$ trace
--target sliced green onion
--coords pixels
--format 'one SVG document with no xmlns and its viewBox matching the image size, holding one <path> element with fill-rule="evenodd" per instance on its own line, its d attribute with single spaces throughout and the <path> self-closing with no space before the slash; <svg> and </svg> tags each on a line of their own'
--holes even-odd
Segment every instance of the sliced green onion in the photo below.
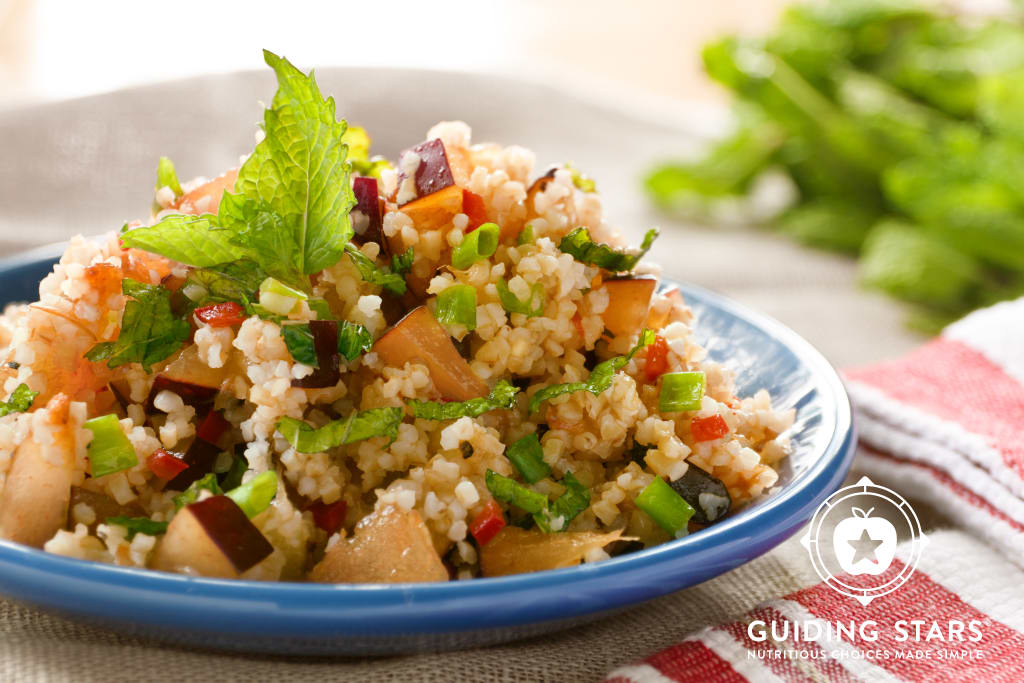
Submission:
<svg viewBox="0 0 1024 683">
<path fill-rule="evenodd" d="M 166 157 L 161 157 L 158 162 L 156 190 L 166 186 L 171 189 L 174 194 L 175 198 L 179 197 L 183 195 L 183 191 L 176 173 L 175 167 L 172 161 Z"/>
<path fill-rule="evenodd" d="M 522 245 L 531 244 L 535 241 L 535 232 L 532 223 L 526 225 L 517 238 L 517 245 L 522 246 Z"/>
<path fill-rule="evenodd" d="M 226 493 L 243 511 L 250 518 L 257 516 L 269 507 L 277 492 L 278 482 L 276 474 L 272 471 L 267 471 L 258 475 L 249 481 Z"/>
<path fill-rule="evenodd" d="M 218 483 L 217 474 L 212 472 L 195 481 L 183 492 L 172 498 L 176 510 L 181 508 L 198 500 L 201 491 L 205 490 L 210 492 L 214 495 L 219 495 L 223 492 Z"/>
<path fill-rule="evenodd" d="M 551 474 L 551 469 L 543 459 L 543 450 L 537 434 L 533 433 L 516 441 L 507 448 L 506 455 L 527 483 L 535 483 Z"/>
<path fill-rule="evenodd" d="M 152 520 L 146 517 L 135 517 L 117 516 L 106 518 L 105 523 L 109 525 L 116 525 L 124 527 L 127 532 L 127 540 L 130 541 L 134 538 L 136 534 L 141 533 L 150 536 L 157 536 L 165 533 L 169 522 Z"/>
<path fill-rule="evenodd" d="M 662 478 L 658 477 L 642 491 L 635 499 L 636 506 L 645 512 L 657 523 L 670 534 L 677 538 L 686 535 L 688 522 L 695 512 L 693 507 L 684 499 L 667 483 Z"/>
<path fill-rule="evenodd" d="M 519 388 L 504 379 L 498 381 L 487 397 L 480 397 L 460 402 L 438 402 L 409 399 L 405 402 L 411 407 L 414 418 L 432 420 L 454 420 L 464 416 L 474 418 L 492 410 L 509 409 L 513 407 Z"/>
<path fill-rule="evenodd" d="M 387 436 L 392 442 L 398 435 L 398 430 L 404 415 L 404 409 L 397 407 L 371 409 L 352 413 L 349 417 L 335 420 L 319 428 L 315 428 L 300 420 L 289 417 L 282 417 L 275 427 L 299 453 L 317 453 L 339 446 L 379 436 Z"/>
<path fill-rule="evenodd" d="M 537 515 L 542 515 L 546 513 L 548 508 L 548 498 L 542 494 L 533 491 L 511 479 L 488 469 L 485 474 L 485 482 L 488 489 L 496 499 L 515 505 L 525 511 Z"/>
<path fill-rule="evenodd" d="M 596 192 L 596 184 L 594 180 L 584 174 L 571 163 L 566 163 L 565 168 L 570 171 L 573 183 L 577 188 L 586 193 L 592 193 Z"/>
<path fill-rule="evenodd" d="M 499 278 L 495 284 L 502 307 L 509 313 L 519 313 L 529 317 L 535 317 L 543 314 L 546 304 L 546 295 L 542 283 L 535 283 L 531 288 L 529 297 L 525 301 L 520 299 L 511 291 L 503 278 Z"/>
<path fill-rule="evenodd" d="M 688 411 L 699 410 L 701 406 L 701 401 L 705 391 L 706 377 L 704 372 L 677 372 L 662 375 L 659 399 L 659 411 L 664 412 Z"/>
<path fill-rule="evenodd" d="M 92 431 L 93 437 L 88 446 L 87 451 L 93 477 L 100 477 L 113 473 L 129 469 L 138 464 L 138 458 L 134 448 L 121 429 L 118 418 L 114 413 L 91 419 L 84 423 L 84 427 Z"/>
<path fill-rule="evenodd" d="M 288 286 L 272 277 L 268 277 L 259 285 L 259 304 L 271 312 L 280 315 L 287 315 L 295 309 L 299 302 L 308 299 L 308 295 L 301 291 Z"/>
<path fill-rule="evenodd" d="M 437 304 L 435 316 L 438 322 L 445 324 L 462 324 L 468 331 L 476 328 L 476 289 L 470 285 L 460 284 L 448 287 L 437 295 Z"/>
<path fill-rule="evenodd" d="M 499 241 L 500 229 L 496 223 L 484 223 L 475 230 L 466 235 L 461 243 L 452 250 L 452 266 L 459 270 L 469 269 L 477 260 L 491 256 L 496 250 Z"/>
<path fill-rule="evenodd" d="M 590 504 L 590 491 L 574 477 L 571 471 L 567 471 L 562 481 L 567 490 L 551 505 L 552 527 L 558 525 L 558 530 L 565 530 L 570 522 Z M 555 523 L 555 519 L 560 520 Z"/>
</svg>

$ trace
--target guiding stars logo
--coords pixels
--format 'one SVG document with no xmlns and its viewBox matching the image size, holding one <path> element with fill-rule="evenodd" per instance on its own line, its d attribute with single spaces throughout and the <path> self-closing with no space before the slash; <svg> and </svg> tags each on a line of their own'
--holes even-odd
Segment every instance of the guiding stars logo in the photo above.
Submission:
<svg viewBox="0 0 1024 683">
<path fill-rule="evenodd" d="M 864 477 L 855 484 L 840 489 L 818 507 L 812 519 L 807 533 L 801 540 L 818 575 L 831 588 L 866 605 L 874 599 L 895 591 L 905 583 L 913 573 L 927 540 L 915 511 L 901 495 L 890 489 L 873 483 L 869 478 Z M 909 542 L 908 560 L 890 572 L 899 540 Z"/>
</svg>

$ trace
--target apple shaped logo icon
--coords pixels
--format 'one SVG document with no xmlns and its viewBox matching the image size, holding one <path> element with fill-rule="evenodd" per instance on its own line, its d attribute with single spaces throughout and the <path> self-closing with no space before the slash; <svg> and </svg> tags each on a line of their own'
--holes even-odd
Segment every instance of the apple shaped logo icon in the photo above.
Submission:
<svg viewBox="0 0 1024 683">
<path fill-rule="evenodd" d="M 834 549 L 839 565 L 847 572 L 854 575 L 868 574 L 879 575 L 888 569 L 895 555 L 898 537 L 897 531 L 894 525 L 884 518 L 870 516 L 874 508 L 865 511 L 858 507 L 854 507 L 852 516 L 841 521 L 836 527 L 833 534 Z"/>
<path fill-rule="evenodd" d="M 899 493 L 863 477 L 855 484 L 841 488 L 821 503 L 815 512 L 801 541 L 808 552 L 814 569 L 824 583 L 834 590 L 865 605 L 900 588 L 913 574 L 927 541 L 915 511 Z"/>
</svg>

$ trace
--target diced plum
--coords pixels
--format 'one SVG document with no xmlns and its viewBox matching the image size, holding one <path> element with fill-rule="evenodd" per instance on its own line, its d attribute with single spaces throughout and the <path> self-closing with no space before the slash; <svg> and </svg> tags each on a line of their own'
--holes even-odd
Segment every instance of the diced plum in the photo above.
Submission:
<svg viewBox="0 0 1024 683">
<path fill-rule="evenodd" d="M 471 232 L 484 223 L 487 222 L 488 218 L 484 201 L 480 196 L 467 190 L 463 190 L 463 205 L 462 212 L 466 214 L 469 220 L 464 231 L 467 233 Z"/>
<path fill-rule="evenodd" d="M 356 527 L 352 538 L 336 543 L 326 553 L 320 563 L 313 568 L 310 577 L 314 582 L 329 583 L 388 583 L 446 581 L 450 576 L 433 544 L 429 530 L 416 510 L 404 511 L 394 506 L 388 506 L 365 517 Z"/>
<path fill-rule="evenodd" d="M 352 209 L 353 242 L 360 245 L 366 242 L 375 242 L 386 249 L 387 243 L 384 238 L 382 224 L 382 209 L 377 178 L 357 177 L 353 181 L 353 190 L 356 200 L 356 206 Z"/>
<path fill-rule="evenodd" d="M 426 196 L 421 197 L 406 204 L 399 209 L 413 220 L 415 228 L 420 231 L 427 231 L 436 230 L 448 224 L 456 214 L 461 213 L 463 209 L 463 192 L 461 188 L 453 185 Z"/>
<path fill-rule="evenodd" d="M 327 504 L 321 501 L 317 501 L 307 508 L 309 512 L 313 515 L 314 523 L 320 528 L 330 534 L 337 532 L 344 522 L 347 511 L 347 504 L 345 500 L 340 500 L 330 504 Z"/>
<path fill-rule="evenodd" d="M 0 491 L 0 538 L 40 548 L 59 530 L 66 525 L 75 463 L 75 429 L 69 418 L 70 401 L 67 395 L 57 393 L 41 411 L 47 413 L 34 419 L 51 428 L 43 443 L 34 432 L 16 448 L 6 479 Z"/>
<path fill-rule="evenodd" d="M 236 578 L 274 552 L 270 543 L 231 498 L 220 495 L 187 505 L 174 516 L 164 536 L 157 545 L 153 560 L 154 569 L 221 578 Z"/>
<path fill-rule="evenodd" d="M 657 285 L 657 280 L 650 278 L 626 278 L 605 281 L 603 285 L 609 296 L 609 303 L 602 316 L 605 328 L 615 336 L 630 336 L 639 332 L 647 319 L 651 297 Z"/>
<path fill-rule="evenodd" d="M 162 448 L 158 448 L 146 458 L 146 464 L 149 470 L 157 477 L 164 480 L 170 480 L 174 478 L 183 471 L 188 468 L 188 464 L 180 455 Z"/>
<path fill-rule="evenodd" d="M 231 425 L 224 417 L 220 411 L 210 410 L 198 427 L 196 431 L 197 438 L 201 439 L 213 444 L 217 444 L 224 433 L 230 429 Z"/>
<path fill-rule="evenodd" d="M 589 551 L 601 548 L 621 539 L 622 529 L 606 533 L 585 531 L 577 532 L 547 533 L 537 530 L 525 530 L 515 526 L 507 526 L 487 544 L 479 549 L 481 571 L 485 577 L 499 576 L 561 568 L 578 565 Z"/>
<path fill-rule="evenodd" d="M 443 142 L 436 138 L 423 142 L 408 150 L 403 151 L 399 158 L 399 169 L 403 168 L 403 159 L 409 154 L 416 154 L 419 158 L 414 177 L 417 197 L 422 198 L 453 185 L 455 182 Z M 406 176 L 404 171 L 400 171 L 398 182 L 400 187 Z"/>
<path fill-rule="evenodd" d="M 332 387 L 336 385 L 340 379 L 340 358 L 338 348 L 338 322 L 331 320 L 313 320 L 308 323 L 313 340 L 314 350 L 317 357 L 318 364 L 313 373 L 302 378 L 291 380 L 291 386 L 310 389 Z"/>
<path fill-rule="evenodd" d="M 445 399 L 460 401 L 486 396 L 489 390 L 487 384 L 476 375 L 459 353 L 448 334 L 425 306 L 419 306 L 408 314 L 375 343 L 373 349 L 387 366 L 401 368 L 408 362 L 422 363 L 428 368 L 435 387 Z"/>
<path fill-rule="evenodd" d="M 221 451 L 219 447 L 200 438 L 195 438 L 183 457 L 183 461 L 189 466 L 166 484 L 167 490 L 184 491 L 194 482 L 211 472 Z"/>
</svg>

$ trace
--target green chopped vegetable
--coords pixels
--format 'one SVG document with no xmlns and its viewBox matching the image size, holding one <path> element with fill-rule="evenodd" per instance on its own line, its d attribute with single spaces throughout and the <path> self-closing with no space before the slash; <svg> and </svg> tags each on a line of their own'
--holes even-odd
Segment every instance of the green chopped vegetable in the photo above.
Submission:
<svg viewBox="0 0 1024 683">
<path fill-rule="evenodd" d="M 493 410 L 512 408 L 519 389 L 506 380 L 502 379 L 496 384 L 487 397 L 472 399 L 460 402 L 438 402 L 407 400 L 414 417 L 421 419 L 436 420 L 452 420 L 464 417 L 470 417 L 474 418 Z"/>
<path fill-rule="evenodd" d="M 437 295 L 435 317 L 438 322 L 445 324 L 459 324 L 465 326 L 468 331 L 476 328 L 476 291 L 473 286 L 464 284 L 456 284 L 445 289 Z"/>
<path fill-rule="evenodd" d="M 566 530 L 570 522 L 589 505 L 590 498 L 589 491 L 575 478 L 571 472 L 567 472 L 563 481 L 567 491 L 552 503 L 543 494 L 533 491 L 512 479 L 487 469 L 485 476 L 486 486 L 495 499 L 514 505 L 531 514 L 538 527 L 546 533 Z"/>
<path fill-rule="evenodd" d="M 562 483 L 566 487 L 566 491 L 554 501 L 551 507 L 551 527 L 556 530 L 565 530 L 574 518 L 588 507 L 590 503 L 590 494 L 588 489 L 580 483 L 570 471 L 566 471 Z"/>
<path fill-rule="evenodd" d="M 87 420 L 83 426 L 92 432 L 93 436 L 87 448 L 87 452 L 92 477 L 96 478 L 135 467 L 139 463 L 134 447 L 122 431 L 117 415 L 109 414 Z"/>
<path fill-rule="evenodd" d="M 214 495 L 221 495 L 223 492 L 218 482 L 217 474 L 212 472 L 195 481 L 183 492 L 172 499 L 175 506 L 176 510 L 181 508 L 198 500 L 200 495 L 201 491 L 208 491 Z"/>
<path fill-rule="evenodd" d="M 21 383 L 15 389 L 9 398 L 6 402 L 0 402 L 0 417 L 5 416 L 11 413 L 21 412 L 25 412 L 29 410 L 39 392 L 31 391 L 27 384 Z"/>
<path fill-rule="evenodd" d="M 540 481 L 551 474 L 551 469 L 543 459 L 543 450 L 537 434 L 533 433 L 518 440 L 507 447 L 506 455 L 526 482 L 531 484 Z"/>
<path fill-rule="evenodd" d="M 233 192 L 224 193 L 217 215 L 189 216 L 171 215 L 154 225 L 123 231 L 121 244 L 157 253 L 193 266 L 208 267 L 244 258 L 254 260 L 268 274 L 295 287 L 308 288 L 307 276 L 337 263 L 353 233 L 348 214 L 355 201 L 349 181 L 348 146 L 345 141 L 346 122 L 336 120 L 334 98 L 323 98 L 312 74 L 305 75 L 284 59 L 265 50 L 264 58 L 277 75 L 278 89 L 264 116 L 264 138 L 240 168 Z"/>
<path fill-rule="evenodd" d="M 139 533 L 150 536 L 158 536 L 165 533 L 169 523 L 165 521 L 157 521 L 144 517 L 115 516 L 106 519 L 105 523 L 109 525 L 117 525 L 123 527 L 127 530 L 127 540 L 130 541 Z"/>
<path fill-rule="evenodd" d="M 476 261 L 493 255 L 499 243 L 500 229 L 496 223 L 484 223 L 464 237 L 462 242 L 452 250 L 452 267 L 459 270 L 465 270 L 471 267 Z"/>
<path fill-rule="evenodd" d="M 234 301 L 248 307 L 256 297 L 260 285 L 267 277 L 266 272 L 254 261 L 247 259 L 241 259 L 208 267 L 195 269 L 190 272 L 183 289 L 186 296 L 199 306 L 217 302 Z"/>
<path fill-rule="evenodd" d="M 144 284 L 126 277 L 122 282 L 122 292 L 131 299 L 125 304 L 120 333 L 116 341 L 98 343 L 84 355 L 87 359 L 95 362 L 106 360 L 108 367 L 115 368 L 128 363 L 139 362 L 148 373 L 151 366 L 164 360 L 179 349 L 190 333 L 190 324 L 185 320 L 176 318 L 171 311 L 170 292 L 161 286 Z"/>
<path fill-rule="evenodd" d="M 183 190 L 180 184 L 173 161 L 166 157 L 160 157 L 158 164 L 157 174 L 156 189 L 158 190 L 163 187 L 168 187 L 174 194 L 175 198 L 183 196 Z"/>
<path fill-rule="evenodd" d="M 276 474 L 272 471 L 267 471 L 258 475 L 247 482 L 229 491 L 225 494 L 235 502 L 248 517 L 252 518 L 266 510 L 270 505 L 276 495 L 278 487 L 278 480 Z"/>
<path fill-rule="evenodd" d="M 515 505 L 525 511 L 535 515 L 546 517 L 548 510 L 549 502 L 546 496 L 531 490 L 512 479 L 488 469 L 485 474 L 485 484 L 493 496 L 498 500 Z"/>
<path fill-rule="evenodd" d="M 415 256 L 413 247 L 409 247 L 406 251 L 401 254 L 396 254 L 392 255 L 391 268 L 391 272 L 403 277 L 411 271 Z"/>
<path fill-rule="evenodd" d="M 658 235 L 658 230 L 654 227 L 646 233 L 640 248 L 636 253 L 632 252 L 617 250 L 610 246 L 602 243 L 594 242 L 591 238 L 588 230 L 582 226 L 575 229 L 563 237 L 559 245 L 560 250 L 573 256 L 577 261 L 590 265 L 594 265 L 612 272 L 622 272 L 631 271 L 648 251 Z"/>
<path fill-rule="evenodd" d="M 529 297 L 525 300 L 520 300 L 515 294 L 511 292 L 504 278 L 499 278 L 495 284 L 502 307 L 509 313 L 518 313 L 530 317 L 535 317 L 543 314 L 546 306 L 546 294 L 543 286 L 540 282 L 532 284 Z"/>
<path fill-rule="evenodd" d="M 517 245 L 521 246 L 523 245 L 535 243 L 535 232 L 532 223 L 526 225 L 517 238 Z"/>
<path fill-rule="evenodd" d="M 295 361 L 315 368 L 319 366 L 312 333 L 308 324 L 285 324 L 281 326 L 283 338 L 290 353 Z M 372 335 L 364 326 L 346 321 L 340 321 L 338 325 L 338 348 L 339 354 L 349 361 L 353 361 L 362 354 L 369 350 L 373 342 Z"/>
<path fill-rule="evenodd" d="M 249 465 L 247 459 L 242 455 L 235 454 L 227 471 L 216 473 L 220 475 L 218 479 L 220 487 L 224 490 L 231 490 L 241 485 L 244 474 L 248 471 Z"/>
<path fill-rule="evenodd" d="M 328 320 L 333 319 L 333 312 L 331 311 L 329 303 L 324 299 L 312 298 L 308 300 L 307 304 L 311 310 L 317 314 L 317 320 Z"/>
<path fill-rule="evenodd" d="M 543 402 L 564 394 L 573 393 L 579 391 L 587 391 L 595 395 L 599 395 L 610 387 L 615 373 L 623 368 L 641 348 L 653 343 L 655 336 L 654 332 L 645 328 L 641 331 L 638 342 L 627 355 L 614 357 L 596 365 L 586 381 L 550 385 L 539 390 L 531 397 L 529 407 L 531 413 L 536 412 Z"/>
<path fill-rule="evenodd" d="M 677 538 L 686 535 L 688 522 L 695 512 L 693 507 L 688 503 L 663 479 L 659 477 L 653 480 L 635 499 L 636 506 L 645 512 L 657 523 L 671 535 Z"/>
<path fill-rule="evenodd" d="M 594 180 L 584 174 L 571 163 L 566 163 L 565 168 L 570 171 L 573 183 L 576 188 L 586 193 L 592 193 L 596 192 L 596 184 Z"/>
<path fill-rule="evenodd" d="M 375 437 L 385 436 L 392 440 L 396 438 L 404 413 L 403 408 L 378 408 L 354 413 L 348 417 L 330 422 L 322 427 L 315 428 L 300 420 L 288 417 L 282 418 L 277 424 L 276 428 L 297 451 L 303 453 L 314 453 L 323 452 L 335 447 Z"/>
<path fill-rule="evenodd" d="M 661 387 L 659 397 L 659 412 L 691 411 L 700 409 L 706 385 L 706 377 L 704 371 L 684 372 L 666 373 L 661 376 Z"/>
<path fill-rule="evenodd" d="M 345 245 L 345 251 L 359 272 L 364 281 L 380 286 L 391 293 L 399 296 L 405 293 L 407 286 L 401 270 L 407 270 L 406 266 L 411 264 L 412 258 L 411 249 L 399 257 L 393 257 L 392 267 L 378 267 L 370 258 L 365 255 L 353 244 Z"/>
</svg>

